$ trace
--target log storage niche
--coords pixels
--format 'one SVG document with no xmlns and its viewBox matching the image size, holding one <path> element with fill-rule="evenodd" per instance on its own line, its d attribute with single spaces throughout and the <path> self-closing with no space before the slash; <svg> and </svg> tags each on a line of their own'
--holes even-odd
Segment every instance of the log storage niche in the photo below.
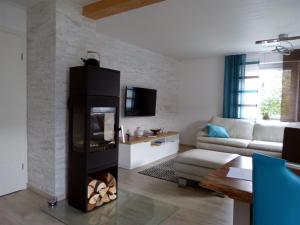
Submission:
<svg viewBox="0 0 300 225">
<path fill-rule="evenodd" d="M 88 192 L 87 196 L 88 202 L 88 208 L 87 206 L 88 211 L 89 211 L 104 204 L 114 200 L 117 198 L 117 193 L 116 180 L 114 176 L 109 173 L 104 174 L 106 175 L 101 176 L 96 179 L 89 177 L 88 188 Z"/>
<path fill-rule="evenodd" d="M 87 212 L 117 199 L 118 159 L 118 151 L 119 109 L 120 81 L 120 72 L 113 70 L 99 67 L 95 65 L 87 65 L 89 66 L 72 67 L 70 70 L 70 87 L 69 110 L 69 153 L 68 184 L 68 203 L 72 206 L 83 211 Z"/>
</svg>

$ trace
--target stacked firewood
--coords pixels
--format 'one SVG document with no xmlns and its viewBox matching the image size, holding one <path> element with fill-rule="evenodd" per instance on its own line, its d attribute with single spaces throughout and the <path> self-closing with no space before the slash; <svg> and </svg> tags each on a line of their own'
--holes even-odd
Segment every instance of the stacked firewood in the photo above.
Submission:
<svg viewBox="0 0 300 225">
<path fill-rule="evenodd" d="M 104 204 L 114 200 L 117 198 L 117 185 L 115 177 L 111 174 L 107 173 L 103 175 L 96 179 L 89 177 L 87 196 L 88 200 L 88 208 L 87 206 L 88 211 L 89 211 Z"/>
</svg>

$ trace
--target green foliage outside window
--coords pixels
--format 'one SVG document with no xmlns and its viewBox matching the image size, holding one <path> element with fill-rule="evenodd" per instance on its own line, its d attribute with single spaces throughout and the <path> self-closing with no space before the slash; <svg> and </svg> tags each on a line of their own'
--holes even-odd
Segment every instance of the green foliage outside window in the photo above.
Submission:
<svg viewBox="0 0 300 225">
<path fill-rule="evenodd" d="M 274 92 L 272 96 L 265 99 L 261 102 L 261 107 L 260 107 L 263 118 L 264 119 L 276 118 L 280 116 L 281 112 L 281 99 L 280 92 Z"/>
</svg>

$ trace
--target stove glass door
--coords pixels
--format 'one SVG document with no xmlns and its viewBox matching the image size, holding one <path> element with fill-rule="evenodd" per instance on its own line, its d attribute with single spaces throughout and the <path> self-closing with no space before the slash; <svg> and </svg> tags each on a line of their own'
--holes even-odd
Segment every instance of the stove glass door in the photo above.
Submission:
<svg viewBox="0 0 300 225">
<path fill-rule="evenodd" d="M 90 142 L 89 151 L 91 152 L 95 152 L 102 151 L 114 148 L 116 147 L 115 136 L 116 111 L 116 107 L 92 107 L 90 111 Z"/>
</svg>

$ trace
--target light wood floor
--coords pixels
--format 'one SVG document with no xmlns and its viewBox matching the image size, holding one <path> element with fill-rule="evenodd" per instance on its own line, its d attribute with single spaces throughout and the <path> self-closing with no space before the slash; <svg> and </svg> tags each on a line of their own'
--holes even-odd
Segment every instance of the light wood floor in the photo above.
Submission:
<svg viewBox="0 0 300 225">
<path fill-rule="evenodd" d="M 119 187 L 128 191 L 140 194 L 172 204 L 179 207 L 178 211 L 166 220 L 163 225 L 232 225 L 233 202 L 230 198 L 221 198 L 213 195 L 212 193 L 202 189 L 189 187 L 185 188 L 179 188 L 176 184 L 136 173 L 144 168 L 140 168 L 131 171 L 123 169 L 119 169 Z M 28 190 L 1 197 L 0 198 L 0 225 L 64 225 L 44 213 L 39 209 L 46 204 L 46 199 Z M 181 151 L 188 149 L 182 147 Z"/>
</svg>

